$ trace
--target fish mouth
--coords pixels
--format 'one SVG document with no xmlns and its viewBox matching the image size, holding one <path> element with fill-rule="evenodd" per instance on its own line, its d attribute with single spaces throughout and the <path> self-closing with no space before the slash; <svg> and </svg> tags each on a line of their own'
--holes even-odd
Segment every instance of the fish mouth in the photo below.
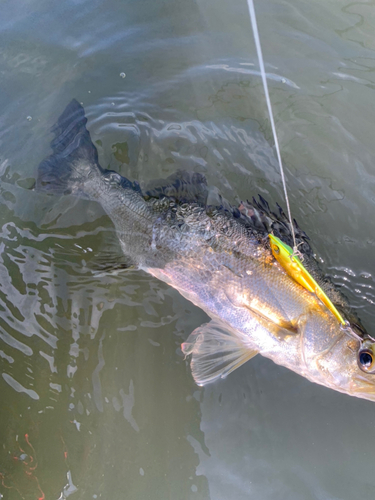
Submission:
<svg viewBox="0 0 375 500">
<path fill-rule="evenodd" d="M 347 364 L 334 362 L 336 356 L 332 349 L 328 349 L 323 356 L 321 354 L 316 361 L 316 370 L 319 374 L 319 380 L 315 379 L 314 381 L 323 384 L 332 389 L 345 394 L 375 402 L 375 375 L 364 373 L 358 368 L 356 360 L 346 358 Z M 340 345 L 340 342 L 335 342 L 334 347 Z M 339 353 L 342 354 L 341 348 Z M 340 357 L 341 361 L 344 359 Z"/>
<path fill-rule="evenodd" d="M 372 401 L 375 401 L 375 374 L 373 381 L 369 381 L 366 377 L 362 377 L 361 375 L 356 375 L 354 379 L 349 383 L 348 392 L 350 395 L 358 397 Z"/>
</svg>

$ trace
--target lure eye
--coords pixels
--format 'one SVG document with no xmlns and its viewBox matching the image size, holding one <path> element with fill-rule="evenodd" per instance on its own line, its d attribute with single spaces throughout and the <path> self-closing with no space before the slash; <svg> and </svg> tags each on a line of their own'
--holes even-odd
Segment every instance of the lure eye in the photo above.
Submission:
<svg viewBox="0 0 375 500">
<path fill-rule="evenodd" d="M 273 248 L 273 252 L 274 250 L 275 254 L 279 254 L 280 252 L 280 250 L 278 246 L 274 245 Z"/>
<path fill-rule="evenodd" d="M 375 373 L 375 360 L 374 355 L 371 350 L 367 349 L 363 349 L 359 351 L 358 356 L 358 362 L 359 368 L 363 371 L 367 373 Z"/>
</svg>

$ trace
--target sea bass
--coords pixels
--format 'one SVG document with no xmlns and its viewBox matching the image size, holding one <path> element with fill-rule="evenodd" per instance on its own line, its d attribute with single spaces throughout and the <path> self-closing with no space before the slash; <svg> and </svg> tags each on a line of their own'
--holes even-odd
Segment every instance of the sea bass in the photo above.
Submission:
<svg viewBox="0 0 375 500">
<path fill-rule="evenodd" d="M 347 394 L 375 401 L 375 342 L 352 312 L 346 299 L 324 275 L 315 260 L 307 237 L 294 221 L 295 233 L 305 267 L 340 313 L 346 323 L 344 327 L 316 295 L 307 290 L 289 276 L 273 255 L 268 236 L 272 234 L 288 245 L 292 245 L 290 224 L 280 207 L 274 214 L 263 198 L 233 206 L 221 197 L 217 190 L 209 188 L 204 175 L 181 171 L 147 188 L 99 165 L 97 151 L 86 128 L 87 120 L 81 105 L 73 99 L 53 127 L 55 137 L 51 144 L 53 153 L 40 164 L 35 188 L 58 195 L 71 194 L 99 202 L 113 222 L 124 254 L 129 264 L 145 271 L 175 288 L 185 297 L 207 313 L 212 321 L 197 328 L 182 345 L 182 351 L 191 358 L 191 370 L 197 385 L 204 385 L 225 376 L 259 353 L 317 383 Z"/>
</svg>

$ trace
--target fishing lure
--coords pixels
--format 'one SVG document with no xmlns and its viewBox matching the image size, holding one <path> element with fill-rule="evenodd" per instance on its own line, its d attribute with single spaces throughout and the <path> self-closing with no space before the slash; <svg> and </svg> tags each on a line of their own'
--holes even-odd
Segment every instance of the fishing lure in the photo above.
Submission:
<svg viewBox="0 0 375 500">
<path fill-rule="evenodd" d="M 274 257 L 284 269 L 289 276 L 310 292 L 315 294 L 338 320 L 345 327 L 346 322 L 332 302 L 308 271 L 304 267 L 299 257 L 293 251 L 291 247 L 272 234 L 269 235 L 272 253 Z"/>
</svg>

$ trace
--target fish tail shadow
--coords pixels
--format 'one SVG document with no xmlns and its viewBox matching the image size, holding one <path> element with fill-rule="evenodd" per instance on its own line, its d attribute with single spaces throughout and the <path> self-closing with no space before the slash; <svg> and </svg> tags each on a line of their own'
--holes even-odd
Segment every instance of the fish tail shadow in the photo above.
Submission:
<svg viewBox="0 0 375 500">
<path fill-rule="evenodd" d="M 92 142 L 89 132 L 86 128 L 87 119 L 83 107 L 74 98 L 65 109 L 51 130 L 55 136 L 51 143 L 52 154 L 39 164 L 35 189 L 59 195 L 66 194 L 73 194 L 85 197 L 85 181 L 89 178 L 100 175 L 104 170 L 99 166 L 97 149 Z"/>
</svg>

